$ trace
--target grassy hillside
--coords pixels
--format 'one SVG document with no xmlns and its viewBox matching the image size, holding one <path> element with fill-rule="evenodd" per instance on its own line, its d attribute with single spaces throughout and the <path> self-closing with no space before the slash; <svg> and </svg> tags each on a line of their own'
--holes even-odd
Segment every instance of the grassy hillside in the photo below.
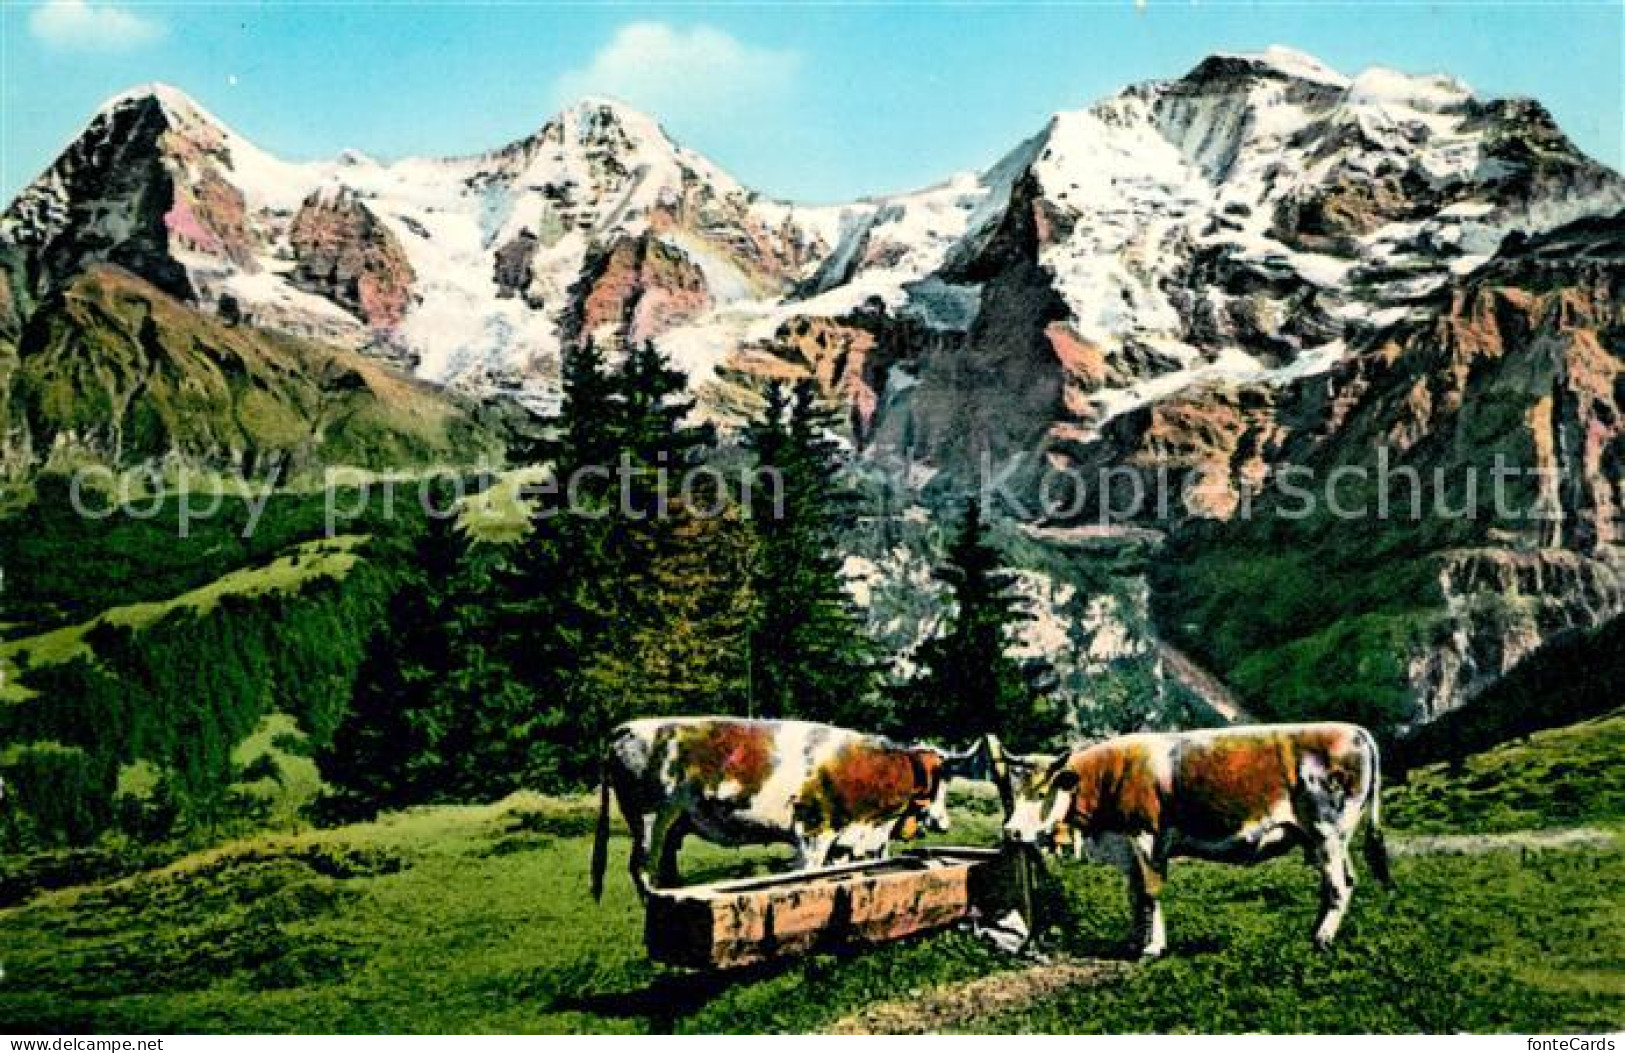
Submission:
<svg viewBox="0 0 1625 1053">
<path fill-rule="evenodd" d="M 1246 870 L 1180 861 L 1167 894 L 1172 954 L 1156 964 L 1115 964 L 1092 981 L 1053 989 L 1029 987 L 1032 963 L 1002 955 L 964 932 L 944 932 L 859 953 L 826 954 L 767 968 L 713 975 L 654 967 L 641 951 L 641 911 L 622 870 L 628 843 L 616 833 L 605 903 L 594 905 L 585 888 L 594 800 L 517 796 L 494 806 L 429 808 L 333 830 L 238 841 L 126 879 L 41 894 L 0 914 L 8 982 L 0 989 L 0 1029 L 92 1031 L 802 1031 L 828 1028 L 874 1006 L 949 996 L 985 976 L 1010 998 L 970 1001 L 936 1026 L 972 1031 L 1426 1031 L 1597 1032 L 1625 1027 L 1625 854 L 1620 848 L 1420 855 L 1396 832 L 1398 892 L 1362 885 L 1339 945 L 1329 954 L 1312 953 L 1308 936 L 1316 908 L 1315 878 L 1296 858 Z M 1101 865 L 1056 863 L 1047 949 L 1065 962 L 1120 954 L 1128 922 L 1122 877 Z M 784 852 L 730 852 L 690 841 L 682 858 L 689 881 L 759 870 Z M 956 799 L 954 842 L 988 841 L 997 826 L 983 800 Z"/>
<path fill-rule="evenodd" d="M 11 790 L 4 839 L 10 848 L 91 841 L 114 827 L 145 839 L 216 832 L 232 824 L 288 815 L 284 790 L 308 800 L 313 774 L 301 753 L 330 734 L 345 710 L 364 646 L 394 586 L 388 545 L 354 535 L 297 544 L 262 564 L 236 569 L 176 597 L 110 608 L 90 620 L 0 642 L 0 742 L 0 766 Z"/>
<path fill-rule="evenodd" d="M 0 845 L 85 844 L 113 828 L 147 839 L 185 832 L 210 838 L 259 818 L 286 823 L 314 791 L 309 749 L 322 745 L 348 704 L 357 664 L 423 524 L 418 479 L 375 480 L 326 493 L 294 490 L 225 496 L 214 511 L 187 518 L 182 495 L 155 496 L 91 519 L 74 511 L 65 483 L 49 477 L 39 480 L 32 503 L 0 519 L 0 567 L 6 569 L 0 635 L 0 768 L 12 781 L 11 815 L 0 824 Z"/>
<path fill-rule="evenodd" d="M 1403 786 L 1393 789 L 1387 815 L 1390 821 L 1410 829 L 1434 832 L 1461 831 L 1490 832 L 1613 821 L 1625 815 L 1625 708 L 1612 714 L 1566 727 L 1539 732 L 1451 764 L 1438 764 L 1410 771 Z"/>
<path fill-rule="evenodd" d="M 235 571 L 264 564 L 298 544 L 320 540 L 332 534 L 370 535 L 415 528 L 420 483 L 397 481 L 388 502 L 383 483 L 336 485 L 331 492 L 288 490 L 222 496 L 216 507 L 210 494 L 194 494 L 191 506 L 177 493 L 141 499 L 122 509 L 96 507 L 96 516 L 85 516 L 74 508 L 67 483 L 53 476 L 38 480 L 30 503 L 0 518 L 0 567 L 5 567 L 4 613 L 0 617 L 0 638 L 12 639 L 90 619 L 114 606 L 165 600 L 201 587 Z"/>
<path fill-rule="evenodd" d="M 273 593 L 296 594 L 308 584 L 325 579 L 342 580 L 357 562 L 356 549 L 367 540 L 365 536 L 341 535 L 331 539 L 303 543 L 265 564 L 234 570 L 209 583 L 168 600 L 137 603 L 110 608 L 91 621 L 0 642 L 0 702 L 14 702 L 34 697 L 38 693 L 26 685 L 30 673 L 76 660 L 93 660 L 96 654 L 88 638 L 105 629 L 146 630 L 167 618 L 200 619 L 214 611 L 228 597 L 247 600 Z"/>
<path fill-rule="evenodd" d="M 1255 522 L 1197 527 L 1175 540 L 1150 568 L 1154 608 L 1165 633 L 1231 684 L 1251 711 L 1265 718 L 1286 720 L 1337 717 L 1384 729 L 1409 719 L 1414 702 L 1405 667 L 1407 655 L 1428 638 L 1443 612 L 1436 566 L 1418 540 L 1397 529 L 1385 537 L 1359 523 L 1319 532 L 1303 525 Z"/>
<path fill-rule="evenodd" d="M 176 454 L 203 466 L 260 476 L 278 464 L 288 478 L 333 463 L 393 469 L 436 462 L 467 463 L 498 446 L 492 423 L 453 399 L 357 353 L 203 315 L 133 275 L 107 264 L 93 267 L 31 316 L 20 337 L 10 399 L 12 420 L 27 425 L 38 455 L 60 469 L 84 459 L 123 465 Z"/>
</svg>

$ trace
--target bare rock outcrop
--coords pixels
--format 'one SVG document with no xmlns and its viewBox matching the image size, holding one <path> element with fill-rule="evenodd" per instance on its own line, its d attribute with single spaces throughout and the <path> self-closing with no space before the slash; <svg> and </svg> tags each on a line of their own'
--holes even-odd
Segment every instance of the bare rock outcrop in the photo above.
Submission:
<svg viewBox="0 0 1625 1053">
<path fill-rule="evenodd" d="M 387 328 L 400 322 L 412 302 L 413 269 L 397 238 L 353 191 L 341 188 L 319 190 L 306 198 L 290 227 L 289 238 L 297 263 L 291 279 L 300 287 L 329 299 L 376 328 Z"/>
<path fill-rule="evenodd" d="M 583 277 L 571 291 L 572 305 L 564 327 L 570 339 L 595 339 L 622 346 L 644 342 L 703 311 L 712 304 L 703 272 L 688 256 L 657 237 L 649 234 L 619 239 L 605 249 L 592 254 L 583 269 Z"/>
</svg>

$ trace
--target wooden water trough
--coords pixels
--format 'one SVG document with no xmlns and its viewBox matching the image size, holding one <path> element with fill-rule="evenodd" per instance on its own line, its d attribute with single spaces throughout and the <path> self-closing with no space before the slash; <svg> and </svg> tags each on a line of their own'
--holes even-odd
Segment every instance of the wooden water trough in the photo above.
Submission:
<svg viewBox="0 0 1625 1053">
<path fill-rule="evenodd" d="M 645 942 L 651 960 L 671 965 L 709 969 L 741 966 L 833 947 L 879 943 L 951 925 L 978 910 L 982 916 L 997 917 L 1015 908 L 1031 919 L 1031 898 L 1026 856 L 987 848 L 940 847 L 911 850 L 893 858 L 760 877 L 654 891 L 646 901 Z"/>
</svg>

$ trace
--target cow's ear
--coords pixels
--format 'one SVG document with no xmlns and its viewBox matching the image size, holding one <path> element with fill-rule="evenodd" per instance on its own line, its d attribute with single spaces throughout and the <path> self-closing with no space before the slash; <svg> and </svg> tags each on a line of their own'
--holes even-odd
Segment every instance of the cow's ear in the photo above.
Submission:
<svg viewBox="0 0 1625 1053">
<path fill-rule="evenodd" d="M 1057 790 L 1063 792 L 1070 792 L 1076 789 L 1080 782 L 1080 778 L 1077 772 L 1070 768 L 1063 768 L 1053 777 L 1052 786 Z"/>
</svg>

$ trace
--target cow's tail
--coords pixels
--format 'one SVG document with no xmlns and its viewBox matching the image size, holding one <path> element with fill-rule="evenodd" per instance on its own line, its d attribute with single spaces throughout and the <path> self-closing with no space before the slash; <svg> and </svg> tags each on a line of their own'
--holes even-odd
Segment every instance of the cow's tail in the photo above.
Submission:
<svg viewBox="0 0 1625 1053">
<path fill-rule="evenodd" d="M 610 765 L 607 753 L 601 768 L 600 805 L 591 857 L 591 892 L 595 901 L 601 901 L 607 864 L 611 819 L 610 815 L 611 795 Z"/>
<path fill-rule="evenodd" d="M 1381 792 L 1382 774 L 1380 750 L 1376 741 L 1369 731 L 1361 729 L 1371 764 L 1371 776 L 1367 798 L 1368 821 L 1362 849 L 1365 860 L 1374 877 L 1385 887 L 1393 887 L 1394 883 L 1387 850 L 1381 827 Z"/>
</svg>

